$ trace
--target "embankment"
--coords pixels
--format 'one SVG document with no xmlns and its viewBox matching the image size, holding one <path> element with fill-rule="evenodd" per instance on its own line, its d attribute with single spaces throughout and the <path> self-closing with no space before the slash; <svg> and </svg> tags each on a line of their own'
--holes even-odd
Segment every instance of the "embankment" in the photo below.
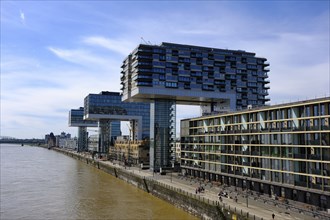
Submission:
<svg viewBox="0 0 330 220">
<path fill-rule="evenodd" d="M 151 177 L 146 177 L 137 174 L 133 172 L 130 172 L 122 167 L 119 167 L 103 161 L 99 161 L 76 153 L 57 148 L 52 149 L 84 162 L 114 176 L 127 182 L 139 188 L 184 210 L 202 219 L 247 219 L 242 212 L 242 215 L 235 214 L 219 204 L 218 202 L 209 200 L 181 189 L 166 184 L 162 182 L 156 180 Z"/>
</svg>

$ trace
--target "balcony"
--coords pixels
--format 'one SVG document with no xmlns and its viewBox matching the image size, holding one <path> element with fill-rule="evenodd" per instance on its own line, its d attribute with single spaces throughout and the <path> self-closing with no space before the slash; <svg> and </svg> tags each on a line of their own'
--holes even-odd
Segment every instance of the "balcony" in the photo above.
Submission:
<svg viewBox="0 0 330 220">
<path fill-rule="evenodd" d="M 260 152 L 258 151 L 252 151 L 252 155 L 254 155 L 259 156 L 260 154 Z"/>
<path fill-rule="evenodd" d="M 306 159 L 306 154 L 294 154 L 294 156 L 293 154 L 294 158 L 302 159 Z"/>
<path fill-rule="evenodd" d="M 294 182 L 295 186 L 307 187 L 307 183 L 302 181 L 296 181 Z"/>
<path fill-rule="evenodd" d="M 250 155 L 250 151 L 243 151 L 243 154 L 246 155 Z"/>
<path fill-rule="evenodd" d="M 312 174 L 321 175 L 321 170 L 319 169 L 312 169 L 311 172 Z"/>
<path fill-rule="evenodd" d="M 330 130 L 330 126 L 321 126 L 321 129 L 324 130 Z"/>
<path fill-rule="evenodd" d="M 245 166 L 250 166 L 250 162 L 243 162 L 242 164 Z"/>
<path fill-rule="evenodd" d="M 321 160 L 321 156 L 320 155 L 310 154 L 309 156 L 308 154 L 308 159 L 315 160 Z"/>
<path fill-rule="evenodd" d="M 312 183 L 311 182 L 310 187 L 314 189 L 318 189 L 321 190 L 322 189 L 322 185 L 320 184 L 316 184 Z"/>
</svg>

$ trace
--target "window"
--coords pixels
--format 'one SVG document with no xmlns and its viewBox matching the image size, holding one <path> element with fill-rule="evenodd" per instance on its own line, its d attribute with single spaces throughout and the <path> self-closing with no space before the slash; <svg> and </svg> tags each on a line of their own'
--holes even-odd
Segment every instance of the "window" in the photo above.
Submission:
<svg viewBox="0 0 330 220">
<path fill-rule="evenodd" d="M 177 82 L 165 82 L 165 87 L 172 88 L 177 88 L 178 87 Z"/>
</svg>

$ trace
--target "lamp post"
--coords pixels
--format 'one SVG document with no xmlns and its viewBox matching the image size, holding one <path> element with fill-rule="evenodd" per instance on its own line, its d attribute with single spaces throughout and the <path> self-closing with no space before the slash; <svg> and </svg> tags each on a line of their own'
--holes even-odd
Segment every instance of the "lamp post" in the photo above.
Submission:
<svg viewBox="0 0 330 220">
<path fill-rule="evenodd" d="M 171 183 L 172 181 L 172 175 L 174 168 L 174 163 L 172 163 L 171 178 Z"/>
<path fill-rule="evenodd" d="M 132 130 L 131 127 L 127 124 L 126 124 L 129 130 L 129 134 L 128 147 L 128 160 L 127 158 L 128 162 L 127 160 L 128 167 L 130 167 L 130 163 L 131 157 L 130 158 L 131 151 L 130 146 L 131 138 L 131 134 Z"/>
<path fill-rule="evenodd" d="M 246 190 L 246 204 L 248 208 L 248 189 L 247 178 L 245 178 Z"/>
</svg>

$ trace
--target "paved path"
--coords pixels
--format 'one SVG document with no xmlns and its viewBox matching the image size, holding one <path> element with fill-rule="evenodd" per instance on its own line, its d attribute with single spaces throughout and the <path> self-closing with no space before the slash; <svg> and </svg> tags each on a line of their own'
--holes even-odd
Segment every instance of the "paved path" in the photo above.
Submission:
<svg viewBox="0 0 330 220">
<path fill-rule="evenodd" d="M 244 193 L 238 192 L 238 199 L 237 204 L 233 199 L 222 197 L 223 199 L 222 204 L 226 207 L 230 206 L 232 209 L 236 207 L 237 213 L 240 213 L 241 209 L 243 213 L 249 212 L 249 216 L 253 218 L 254 215 L 258 219 L 271 220 L 273 212 L 275 215 L 275 219 L 291 220 L 294 219 L 317 219 L 310 216 L 304 215 L 297 212 L 292 211 L 277 207 L 271 204 L 266 204 L 263 202 L 254 200 L 252 195 L 250 199 L 248 196 L 248 208 L 246 202 L 246 197 L 243 197 Z M 189 193 L 196 194 L 196 188 L 201 185 L 198 180 L 181 177 L 176 174 L 161 175 L 158 173 L 152 173 L 152 171 L 146 170 L 142 170 L 138 168 L 134 167 L 126 167 L 126 171 L 131 172 L 142 177 L 150 178 L 173 187 L 177 188 Z M 224 189 L 217 186 L 210 186 L 210 184 L 206 184 L 202 183 L 205 189 L 204 193 L 198 193 L 197 195 L 211 201 L 219 201 L 217 194 L 222 190 L 227 191 L 233 198 L 237 193 L 229 187 Z M 103 161 L 103 162 L 119 168 L 124 169 L 123 167 L 115 163 L 115 164 L 109 161 Z"/>
</svg>

